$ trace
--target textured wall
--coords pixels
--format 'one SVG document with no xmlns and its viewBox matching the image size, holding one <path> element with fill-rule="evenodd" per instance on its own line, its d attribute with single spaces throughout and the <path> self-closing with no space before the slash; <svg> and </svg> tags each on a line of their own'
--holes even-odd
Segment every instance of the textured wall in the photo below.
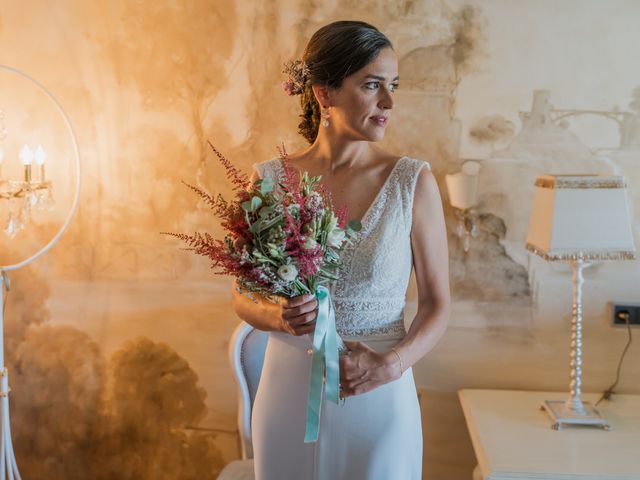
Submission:
<svg viewBox="0 0 640 480">
<path fill-rule="evenodd" d="M 523 247 L 534 177 L 545 171 L 616 172 L 628 177 L 635 210 L 640 210 L 638 100 L 632 102 L 640 71 L 633 49 L 640 35 L 632 25 L 640 16 L 639 4 L 627 1 L 534 2 L 433 0 L 313 2 L 282 0 L 248 2 L 191 0 L 179 2 L 67 0 L 55 3 L 31 0 L 26 15 L 23 2 L 4 0 L 0 9 L 0 62 L 23 70 L 47 86 L 62 103 L 76 127 L 84 164 L 80 211 L 58 246 L 31 266 L 15 273 L 7 307 L 6 354 L 12 388 L 12 424 L 18 461 L 24 478 L 214 479 L 221 465 L 238 455 L 235 432 L 235 389 L 227 363 L 227 341 L 237 322 L 229 306 L 229 279 L 211 276 L 207 263 L 182 250 L 159 231 L 219 230 L 205 208 L 179 181 L 193 182 L 212 192 L 229 193 L 222 169 L 205 145 L 209 139 L 241 168 L 274 156 L 281 141 L 291 152 L 305 144 L 297 134 L 297 98 L 288 98 L 279 88 L 281 63 L 300 54 L 309 35 L 323 24 L 336 19 L 357 18 L 372 22 L 389 35 L 399 55 L 402 86 L 384 144 L 392 151 L 430 160 L 439 182 L 465 158 L 482 159 L 480 234 L 466 255 L 454 234 L 449 235 L 454 306 L 450 327 L 441 343 L 414 368 L 421 390 L 425 438 L 425 479 L 469 479 L 475 462 L 455 392 L 463 387 L 567 390 L 568 386 L 568 347 L 571 286 L 568 273 L 529 257 Z M 62 139 L 60 119 L 30 121 L 43 104 L 37 94 L 0 95 L 9 135 L 0 144 L 16 163 L 16 144 L 39 141 L 50 149 L 57 206 L 47 221 L 41 218 L 11 241 L 0 234 L 0 264 L 10 263 L 48 239 L 60 223 L 71 197 L 69 146 Z M 586 272 L 584 390 L 601 391 L 611 383 L 627 333 L 610 327 L 606 307 L 608 299 L 638 299 L 638 262 L 595 266 Z M 604 116 L 570 117 L 567 123 L 539 126 L 534 121 L 551 112 L 532 111 L 533 90 L 548 90 L 551 104 L 559 109 L 630 113 L 624 132 Z M 630 348 L 618 390 L 638 393 L 639 350 Z M 413 283 L 408 296 L 407 321 L 415 312 L 416 290 Z M 455 231 L 455 213 L 444 203 L 450 232 Z M 498 117 L 498 133 L 486 131 L 492 117 Z M 0 91 L 8 91 L 5 75 Z"/>
</svg>

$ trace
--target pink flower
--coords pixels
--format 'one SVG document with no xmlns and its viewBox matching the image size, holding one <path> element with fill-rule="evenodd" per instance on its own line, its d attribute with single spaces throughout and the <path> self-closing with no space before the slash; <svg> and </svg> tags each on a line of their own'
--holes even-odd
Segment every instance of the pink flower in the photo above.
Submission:
<svg viewBox="0 0 640 480">
<path fill-rule="evenodd" d="M 292 96 L 294 95 L 293 88 L 294 90 L 294 86 L 293 83 L 289 80 L 282 82 L 282 85 L 281 83 L 283 90 L 288 94 L 286 95 Z"/>
</svg>

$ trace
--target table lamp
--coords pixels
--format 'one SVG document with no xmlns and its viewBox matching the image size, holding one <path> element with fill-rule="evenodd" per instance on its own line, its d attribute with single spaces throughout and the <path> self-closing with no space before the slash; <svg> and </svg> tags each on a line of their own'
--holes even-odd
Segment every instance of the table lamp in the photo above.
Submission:
<svg viewBox="0 0 640 480">
<path fill-rule="evenodd" d="M 570 359 L 570 397 L 565 401 L 545 401 L 542 406 L 555 422 L 552 428 L 559 430 L 563 424 L 589 425 L 609 429 L 609 424 L 591 404 L 581 401 L 582 347 L 582 302 L 583 270 L 585 263 L 594 260 L 627 260 L 635 258 L 635 249 L 624 179 L 618 176 L 580 175 L 543 175 L 537 177 L 526 247 L 531 251 L 548 261 L 561 261 L 571 264 L 573 269 L 573 299 Z"/>
</svg>

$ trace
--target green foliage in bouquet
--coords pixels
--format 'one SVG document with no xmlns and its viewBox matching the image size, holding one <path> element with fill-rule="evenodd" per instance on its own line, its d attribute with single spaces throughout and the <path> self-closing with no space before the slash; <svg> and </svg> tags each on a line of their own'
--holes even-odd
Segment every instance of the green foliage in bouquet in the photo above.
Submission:
<svg viewBox="0 0 640 480">
<path fill-rule="evenodd" d="M 223 241 L 212 238 L 211 234 L 197 232 L 193 235 L 165 232 L 186 242 L 195 253 L 210 258 L 216 274 L 235 276 L 241 291 L 254 292 L 269 298 L 275 295 L 289 297 L 316 292 L 317 287 L 339 278 L 339 271 L 342 265 L 340 257 L 345 247 L 350 244 L 361 227 L 359 220 L 346 221 L 346 207 L 334 212 L 330 194 L 320 182 L 321 176 L 310 176 L 306 171 L 299 176 L 290 165 L 284 147 L 280 152 L 280 159 L 283 165 L 284 178 L 277 183 L 268 176 L 251 184 L 246 175 L 238 170 L 209 143 L 211 147 L 226 168 L 228 178 L 234 183 L 235 199 L 227 202 L 220 194 L 215 198 L 198 188 L 188 184 L 212 209 L 227 232 Z"/>
</svg>

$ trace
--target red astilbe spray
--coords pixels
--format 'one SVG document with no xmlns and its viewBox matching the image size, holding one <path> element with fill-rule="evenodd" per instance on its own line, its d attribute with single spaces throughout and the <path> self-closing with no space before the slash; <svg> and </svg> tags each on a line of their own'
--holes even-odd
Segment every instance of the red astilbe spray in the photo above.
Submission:
<svg viewBox="0 0 640 480">
<path fill-rule="evenodd" d="M 226 175 L 233 185 L 234 185 L 233 190 L 241 190 L 248 191 L 250 184 L 249 177 L 243 172 L 238 169 L 221 153 L 216 149 L 210 141 L 206 141 L 226 170 Z"/>
<path fill-rule="evenodd" d="M 239 205 L 251 197 L 249 177 L 238 169 L 208 141 L 210 147 L 225 169 L 226 178 L 233 184 L 235 200 L 230 202 L 224 199 L 221 193 L 214 197 L 200 188 L 183 181 L 182 183 L 197 194 L 211 209 L 216 217 L 220 219 L 222 227 L 226 230 L 236 239 L 240 238 L 248 242 L 252 241 L 252 236 L 249 231 L 243 211 Z M 192 235 L 170 232 L 159 232 L 163 234 L 173 236 L 185 242 L 189 247 L 184 249 L 212 259 L 212 268 L 220 268 L 219 275 L 242 275 L 259 280 L 250 265 L 243 265 L 237 257 L 232 255 L 227 245 L 221 240 L 213 238 L 209 233 L 202 233 L 196 232 Z"/>
<path fill-rule="evenodd" d="M 245 270 L 238 259 L 226 254 L 224 242 L 218 239 L 213 238 L 209 233 L 201 233 L 197 232 L 192 235 L 169 232 L 160 232 L 160 233 L 176 237 L 185 242 L 190 247 L 183 250 L 193 251 L 195 254 L 206 256 L 211 259 L 213 263 L 211 268 L 215 267 L 220 268 L 219 274 L 226 275 L 234 275 Z"/>
<path fill-rule="evenodd" d="M 346 227 L 348 220 L 348 208 L 346 205 L 342 205 L 334 212 L 338 220 L 338 226 L 343 229 Z M 323 197 L 325 203 L 333 210 L 333 201 L 331 193 L 323 184 L 319 185 L 319 189 Z"/>
<path fill-rule="evenodd" d="M 291 192 L 296 192 L 294 199 L 297 203 L 302 204 L 302 195 L 299 188 L 299 178 L 294 168 L 290 164 L 287 152 L 283 143 L 282 147 L 278 147 L 279 155 L 283 165 L 285 180 L 285 188 Z M 322 197 L 326 209 L 334 210 L 333 198 L 331 192 L 323 183 L 318 184 L 318 190 Z M 338 222 L 338 226 L 344 229 L 348 221 L 348 207 L 343 205 L 335 211 Z"/>
<path fill-rule="evenodd" d="M 295 169 L 291 165 L 285 148 L 283 143 L 282 147 L 278 147 L 279 156 L 282 161 L 284 173 L 283 188 L 290 193 L 295 203 L 302 204 L 302 193 L 300 190 L 300 179 Z"/>
<path fill-rule="evenodd" d="M 323 254 L 321 247 L 317 245 L 311 248 L 303 248 L 307 238 L 302 232 L 302 228 L 305 222 L 302 221 L 304 207 L 301 205 L 300 219 L 296 219 L 288 210 L 288 208 L 284 208 L 284 225 L 283 229 L 286 236 L 285 248 L 288 255 L 292 257 L 298 269 L 299 274 L 302 279 L 306 279 L 317 274 L 322 262 Z M 309 217 L 314 213 L 308 212 L 305 216 Z"/>
<path fill-rule="evenodd" d="M 255 292 L 268 297 L 282 295 L 288 297 L 316 291 L 318 285 L 337 279 L 337 272 L 341 265 L 338 254 L 343 250 L 345 234 L 350 242 L 360 227 L 352 222 L 346 223 L 346 206 L 334 213 L 331 193 L 320 182 L 320 177 L 310 177 L 307 171 L 299 174 L 291 164 L 284 146 L 278 148 L 284 172 L 278 180 L 268 176 L 253 183 L 208 141 L 212 150 L 224 167 L 228 180 L 233 184 L 234 198 L 226 201 L 220 194 L 213 196 L 198 187 L 183 182 L 209 206 L 227 233 L 224 240 L 217 240 L 207 233 L 186 234 L 169 232 L 160 232 L 178 238 L 187 244 L 187 249 L 212 260 L 211 268 L 218 274 L 235 276 L 241 289 L 249 293 Z"/>
<path fill-rule="evenodd" d="M 322 264 L 324 253 L 319 245 L 309 248 L 303 248 L 307 238 L 302 232 L 303 226 L 317 216 L 317 208 L 304 201 L 299 175 L 291 165 L 284 145 L 278 148 L 284 171 L 283 187 L 290 193 L 290 197 L 286 200 L 284 212 L 284 230 L 287 236 L 286 251 L 294 260 L 297 266 L 300 277 L 306 279 L 317 274 Z M 325 208 L 332 209 L 332 205 L 330 193 L 323 184 L 319 184 L 318 189 L 322 197 Z M 296 204 L 300 207 L 298 220 L 285 207 L 291 204 Z"/>
<path fill-rule="evenodd" d="M 200 188 L 182 181 L 183 184 L 193 191 L 204 200 L 205 204 L 209 205 L 215 216 L 221 220 L 221 226 L 234 234 L 235 238 L 242 238 L 249 240 L 246 229 L 247 226 L 242 209 L 238 207 L 237 203 L 233 203 L 227 202 L 219 193 L 215 198 Z M 238 190 L 236 193 L 236 199 L 240 202 L 247 201 L 250 197 L 250 193 L 245 190 Z"/>
</svg>

